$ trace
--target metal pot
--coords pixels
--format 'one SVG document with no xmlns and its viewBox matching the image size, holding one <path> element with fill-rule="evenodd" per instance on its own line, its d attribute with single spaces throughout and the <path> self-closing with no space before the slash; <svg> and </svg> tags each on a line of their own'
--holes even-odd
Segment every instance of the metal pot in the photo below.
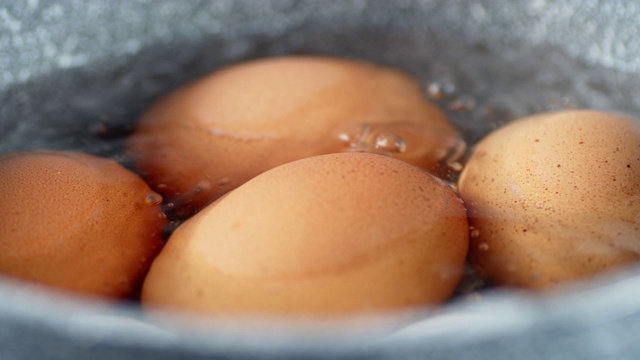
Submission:
<svg viewBox="0 0 640 360">
<path fill-rule="evenodd" d="M 0 152 L 37 148 L 78 149 L 119 159 L 123 136 L 131 127 L 140 113 L 158 96 L 223 64 L 250 58 L 287 54 L 325 54 L 361 58 L 402 68 L 427 85 L 446 89 L 446 96 L 440 102 L 471 144 L 494 128 L 520 116 L 550 109 L 579 106 L 640 115 L 640 23 L 640 6 L 632 2 L 583 1 L 419 1 L 219 1 L 59 1 L 5 3 L 0 8 Z M 546 358 L 571 359 L 634 358 L 640 351 L 640 299 L 640 269 L 633 268 L 543 295 L 535 295 L 507 290 L 488 290 L 458 297 L 443 307 L 360 319 L 292 322 L 285 319 L 234 321 L 213 318 L 203 323 L 166 314 L 153 318 L 141 312 L 137 304 L 115 304 L 74 297 L 4 278 L 0 279 L 0 359 L 44 359 L 295 358 L 355 358 L 510 359 Z"/>
</svg>

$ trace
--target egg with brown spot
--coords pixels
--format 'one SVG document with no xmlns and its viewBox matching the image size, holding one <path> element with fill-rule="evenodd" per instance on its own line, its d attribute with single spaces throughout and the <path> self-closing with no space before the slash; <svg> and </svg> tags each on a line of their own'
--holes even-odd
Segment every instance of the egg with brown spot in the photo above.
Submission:
<svg viewBox="0 0 640 360">
<path fill-rule="evenodd" d="M 220 196 L 266 170 L 291 161 L 311 156 L 344 151 L 361 151 L 381 153 L 410 162 L 436 173 L 447 172 L 442 163 L 460 142 L 457 131 L 436 106 L 426 101 L 417 82 L 398 70 L 361 61 L 317 56 L 290 56 L 255 60 L 224 67 L 171 93 L 152 106 L 142 117 L 128 143 L 128 154 L 144 178 L 174 206 L 172 213 L 179 217 L 190 215 Z"/>
<path fill-rule="evenodd" d="M 493 132 L 477 145 L 459 179 L 459 191 L 469 210 L 470 223 L 477 232 L 471 237 L 470 259 L 483 275 L 493 283 L 538 288 L 592 276 L 601 272 L 638 261 L 640 256 L 640 121 L 622 116 L 593 110 L 574 110 L 539 114 L 516 121 Z"/>
<path fill-rule="evenodd" d="M 170 238 L 164 250 L 154 262 L 144 284 L 142 295 L 143 306 L 148 309 L 167 308 L 190 312 L 222 315 L 243 314 L 303 314 L 310 315 L 362 313 L 414 307 L 441 303 L 450 297 L 461 276 L 468 245 L 466 212 L 460 200 L 448 186 L 423 170 L 401 161 L 384 156 L 362 153 L 340 153 L 307 158 L 279 166 L 256 177 L 206 208 L 180 226 Z"/>
<path fill-rule="evenodd" d="M 115 298 L 124 298 L 136 295 L 151 262 L 163 246 L 162 231 L 166 219 L 160 208 L 160 195 L 152 191 L 142 179 L 114 161 L 76 152 L 35 151 L 0 154 L 0 274 L 84 294 Z"/>
</svg>

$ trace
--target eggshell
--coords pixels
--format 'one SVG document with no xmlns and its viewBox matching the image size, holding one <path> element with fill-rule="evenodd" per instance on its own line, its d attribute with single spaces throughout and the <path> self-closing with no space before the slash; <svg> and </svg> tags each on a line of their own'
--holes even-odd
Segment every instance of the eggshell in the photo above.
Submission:
<svg viewBox="0 0 640 360">
<path fill-rule="evenodd" d="M 578 110 L 540 114 L 516 121 L 492 133 L 477 145 L 459 180 L 459 190 L 469 210 L 471 229 L 470 259 L 484 276 L 493 283 L 538 288 L 543 288 L 592 275 L 636 261 L 640 258 L 640 122 L 617 115 L 591 110 Z"/>
<path fill-rule="evenodd" d="M 80 293 L 116 298 L 129 297 L 137 292 L 152 260 L 162 247 L 162 228 L 167 221 L 160 209 L 161 196 L 152 191 L 141 178 L 113 161 L 75 152 L 56 152 L 38 151 L 0 154 L 0 274 L 11 276 Z"/>
<path fill-rule="evenodd" d="M 384 156 L 362 153 L 341 153 L 308 158 L 279 166 L 258 176 L 204 209 L 177 229 L 158 258 L 154 262 L 143 286 L 142 301 L 146 308 L 163 307 L 198 313 L 221 314 L 336 314 L 359 313 L 435 304 L 448 300 L 461 276 L 468 245 L 466 212 L 460 200 L 449 187 L 431 175 L 407 163 Z"/>
<path fill-rule="evenodd" d="M 280 164 L 315 155 L 345 151 L 367 151 L 387 154 L 415 164 L 434 172 L 444 172 L 441 163 L 459 142 L 458 133 L 436 106 L 426 102 L 418 84 L 408 76 L 396 70 L 360 61 L 312 56 L 291 56 L 250 61 L 226 67 L 181 88 L 158 101 L 142 117 L 128 144 L 128 154 L 147 181 L 171 203 L 177 216 L 190 215 L 223 194 L 261 173 Z"/>
</svg>

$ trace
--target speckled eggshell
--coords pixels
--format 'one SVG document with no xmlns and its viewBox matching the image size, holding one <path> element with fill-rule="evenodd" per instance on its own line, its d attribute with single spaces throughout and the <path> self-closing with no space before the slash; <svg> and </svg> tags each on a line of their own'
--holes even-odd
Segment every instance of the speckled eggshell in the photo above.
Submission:
<svg viewBox="0 0 640 360">
<path fill-rule="evenodd" d="M 345 151 L 365 151 L 386 153 L 434 172 L 444 172 L 441 163 L 458 143 L 458 133 L 438 108 L 425 100 L 417 82 L 398 70 L 361 61 L 311 56 L 292 56 L 255 60 L 228 66 L 171 93 L 154 104 L 142 117 L 128 143 L 128 154 L 144 178 L 174 206 L 173 214 L 184 216 L 191 214 L 225 193 L 261 173 L 280 164 L 315 155 Z"/>
<path fill-rule="evenodd" d="M 111 160 L 75 152 L 34 151 L 0 154 L 0 274 L 84 294 L 113 298 L 127 298 L 136 294 L 152 261 L 163 245 L 162 232 L 166 219 L 159 206 L 160 195 L 152 191 L 140 177 Z"/>
<path fill-rule="evenodd" d="M 459 180 L 459 190 L 469 210 L 471 229 L 470 260 L 488 280 L 494 283 L 544 289 L 556 284 L 586 277 L 636 261 L 640 258 L 640 126 L 638 121 L 620 116 L 593 110 L 575 110 L 540 114 L 516 121 L 492 133 L 478 144 Z"/>
<path fill-rule="evenodd" d="M 311 315 L 360 313 L 421 306 L 443 302 L 450 297 L 461 276 L 468 245 L 468 225 L 463 204 L 450 188 L 432 175 L 404 162 L 383 156 L 363 153 L 341 153 L 308 158 L 283 165 L 263 173 L 207 207 L 177 229 L 158 258 L 154 262 L 143 286 L 142 301 L 145 308 L 167 308 L 190 312 L 223 315 L 246 314 L 300 314 Z"/>
</svg>

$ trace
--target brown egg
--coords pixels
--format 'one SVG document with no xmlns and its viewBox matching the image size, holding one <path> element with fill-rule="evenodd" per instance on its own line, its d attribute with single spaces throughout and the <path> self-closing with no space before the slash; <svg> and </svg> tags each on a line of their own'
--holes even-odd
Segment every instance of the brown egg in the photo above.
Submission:
<svg viewBox="0 0 640 360">
<path fill-rule="evenodd" d="M 548 113 L 532 116 L 512 123 L 492 133 L 478 144 L 459 180 L 459 190 L 469 210 L 471 230 L 470 259 L 484 276 L 494 283 L 539 288 L 590 276 L 640 259 L 640 122 L 620 116 L 597 111 L 581 110 Z"/>
<path fill-rule="evenodd" d="M 223 68 L 166 96 L 149 109 L 140 120 L 137 129 L 128 143 L 128 154 L 148 182 L 173 205 L 177 216 L 189 215 L 225 193 L 264 171 L 284 163 L 315 155 L 345 151 L 366 151 L 386 154 L 415 164 L 433 172 L 443 173 L 441 164 L 459 142 L 458 133 L 437 107 L 425 101 L 417 83 L 406 75 L 396 70 L 359 61 L 324 57 L 299 56 L 255 60 Z"/>
<path fill-rule="evenodd" d="M 119 298 L 132 296 L 137 292 L 152 260 L 162 248 L 162 228 L 167 221 L 159 206 L 161 197 L 147 186 L 141 178 L 113 161 L 75 152 L 58 152 L 39 151 L 0 154 L 0 274 L 7 275 L 84 294 Z"/>
<path fill-rule="evenodd" d="M 220 315 L 257 313 L 300 314 L 310 315 L 360 313 L 441 303 L 450 297 L 461 276 L 468 245 L 468 227 L 465 210 L 460 200 L 448 186 L 428 173 L 407 163 L 384 156 L 362 153 L 340 153 L 307 158 L 279 166 L 256 177 L 206 208 L 180 226 L 170 238 L 164 250 L 154 262 L 143 286 L 142 301 L 146 308 L 160 307 Z"/>
</svg>

